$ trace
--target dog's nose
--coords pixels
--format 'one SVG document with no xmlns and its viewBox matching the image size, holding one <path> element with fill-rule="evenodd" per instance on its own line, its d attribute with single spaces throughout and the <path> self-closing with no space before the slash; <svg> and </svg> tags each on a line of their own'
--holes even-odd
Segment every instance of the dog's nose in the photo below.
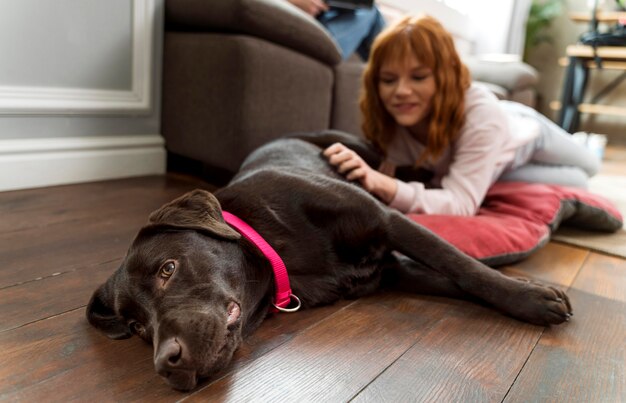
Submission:
<svg viewBox="0 0 626 403">
<path fill-rule="evenodd" d="M 170 338 L 159 345 L 155 360 L 155 366 L 158 372 L 171 370 L 180 366 L 183 360 L 183 345 L 175 338 Z"/>
<path fill-rule="evenodd" d="M 197 382 L 195 369 L 190 368 L 191 361 L 189 356 L 189 352 L 185 344 L 181 341 L 175 338 L 170 338 L 159 344 L 157 352 L 154 360 L 156 372 L 166 379 L 171 386 L 176 389 L 185 391 L 190 390 L 195 387 Z"/>
</svg>

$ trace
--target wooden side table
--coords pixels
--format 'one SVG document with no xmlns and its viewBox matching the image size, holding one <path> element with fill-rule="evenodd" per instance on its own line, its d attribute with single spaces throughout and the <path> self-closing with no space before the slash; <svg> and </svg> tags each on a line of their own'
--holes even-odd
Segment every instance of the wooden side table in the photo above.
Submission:
<svg viewBox="0 0 626 403">
<path fill-rule="evenodd" d="M 556 103 L 552 106 L 560 109 L 558 123 L 562 128 L 571 133 L 577 130 L 579 125 L 580 113 L 593 113 L 626 116 L 626 107 L 609 106 L 596 104 L 602 97 L 614 89 L 622 80 L 626 79 L 626 46 L 616 46 L 598 47 L 594 50 L 592 46 L 578 45 L 569 45 L 566 50 L 568 59 L 562 94 L 560 103 Z M 600 60 L 603 68 L 624 71 L 621 75 L 597 94 L 590 103 L 583 103 L 587 86 L 590 69 L 598 69 L 596 61 Z M 612 23 L 626 17 L 626 12 L 602 12 L 597 14 L 597 21 L 603 23 Z M 589 22 L 590 16 L 580 13 L 569 15 L 573 20 L 579 22 Z"/>
</svg>

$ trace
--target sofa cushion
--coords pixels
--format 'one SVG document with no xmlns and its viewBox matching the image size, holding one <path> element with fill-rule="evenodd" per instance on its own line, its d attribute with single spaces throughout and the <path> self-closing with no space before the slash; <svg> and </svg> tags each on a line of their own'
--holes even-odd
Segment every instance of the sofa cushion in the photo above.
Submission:
<svg viewBox="0 0 626 403">
<path fill-rule="evenodd" d="M 166 30 L 222 32 L 233 32 L 255 36 L 300 52 L 332 66 L 340 63 L 342 59 L 340 50 L 325 28 L 312 17 L 285 0 L 169 0 L 165 2 L 165 16 Z"/>
<path fill-rule="evenodd" d="M 495 61 L 483 60 L 476 58 L 469 57 L 462 59 L 471 72 L 473 80 L 484 81 L 501 86 L 511 92 L 535 87 L 538 82 L 538 73 L 533 67 L 523 62 L 507 61 Z"/>
</svg>

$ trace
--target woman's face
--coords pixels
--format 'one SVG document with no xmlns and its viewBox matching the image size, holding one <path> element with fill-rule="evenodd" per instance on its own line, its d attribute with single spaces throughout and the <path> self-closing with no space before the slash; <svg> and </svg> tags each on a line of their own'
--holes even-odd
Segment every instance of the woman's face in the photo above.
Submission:
<svg viewBox="0 0 626 403">
<path fill-rule="evenodd" d="M 385 108 L 400 126 L 412 127 L 417 125 L 427 117 L 431 110 L 432 98 L 436 90 L 435 80 L 431 69 L 421 64 L 413 55 L 402 61 L 383 62 L 380 69 L 378 87 L 379 95 Z"/>
</svg>

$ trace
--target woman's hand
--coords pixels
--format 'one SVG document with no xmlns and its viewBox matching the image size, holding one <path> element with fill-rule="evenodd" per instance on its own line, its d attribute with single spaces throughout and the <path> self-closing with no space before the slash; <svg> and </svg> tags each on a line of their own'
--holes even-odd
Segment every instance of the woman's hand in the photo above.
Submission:
<svg viewBox="0 0 626 403">
<path fill-rule="evenodd" d="M 397 189 L 397 185 L 395 179 L 381 173 L 370 167 L 357 153 L 340 143 L 335 143 L 323 151 L 323 155 L 327 158 L 329 163 L 336 168 L 337 172 L 345 176 L 347 180 L 354 181 L 358 181 L 364 189 L 378 197 L 384 202 L 388 204 L 392 201 Z"/>
<path fill-rule="evenodd" d="M 328 7 L 324 0 L 286 0 L 294 5 L 314 17 L 323 12 L 328 10 Z"/>
</svg>

